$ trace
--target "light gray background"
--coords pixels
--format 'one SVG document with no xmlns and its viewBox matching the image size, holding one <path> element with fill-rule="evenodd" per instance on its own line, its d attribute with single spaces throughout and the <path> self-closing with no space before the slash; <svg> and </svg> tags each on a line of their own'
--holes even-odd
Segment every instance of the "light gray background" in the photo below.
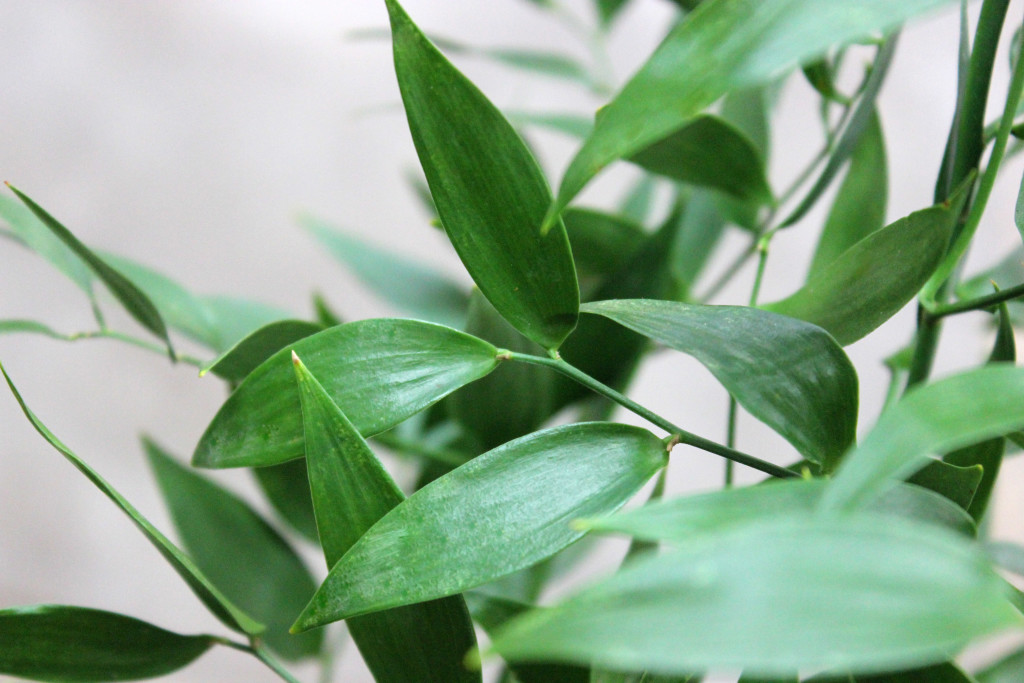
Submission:
<svg viewBox="0 0 1024 683">
<path fill-rule="evenodd" d="M 310 211 L 372 240 L 434 264 L 469 283 L 457 260 L 422 214 L 402 178 L 417 162 L 399 105 L 387 42 L 347 42 L 347 31 L 387 26 L 380 0 L 262 2 L 0 0 L 0 175 L 35 198 L 88 243 L 157 267 L 200 293 L 245 294 L 308 316 L 311 291 L 320 290 L 349 319 L 395 313 L 317 250 L 293 220 L 298 211 Z M 122 514 L 31 430 L 11 397 L 0 396 L 0 607 L 36 603 L 77 604 L 124 612 L 182 632 L 223 631 Z M 38 415 L 72 448 L 93 465 L 162 529 L 171 527 L 136 440 L 145 431 L 184 459 L 225 396 L 219 382 L 149 353 L 108 341 L 59 342 L 27 336 L 0 337 L 0 357 Z M 881 103 L 890 156 L 891 220 L 928 205 L 955 93 L 956 11 L 952 8 L 906 30 Z M 586 58 L 586 51 L 572 32 L 522 0 L 407 0 L 407 10 L 424 29 L 473 44 L 557 49 Z M 66 332 L 92 328 L 85 297 L 43 261 L 9 243 L 0 243 L 0 318 L 34 317 Z M 635 390 L 643 402 L 703 436 L 722 438 L 726 395 L 696 362 L 661 353 L 640 373 Z M 573 86 L 463 56 L 454 60 L 500 106 L 543 111 L 592 111 L 602 103 Z M 784 89 L 775 129 L 772 180 L 783 188 L 821 143 L 812 94 L 798 77 Z M 620 84 L 656 45 L 671 13 L 665 0 L 636 0 L 617 24 L 608 46 Z M 909 339 L 914 319 L 909 308 L 875 334 L 848 349 L 862 377 L 861 433 L 875 421 L 887 376 L 879 361 Z M 762 299 L 780 298 L 799 286 L 822 219 L 820 210 L 774 242 Z M 995 261 L 1018 241 L 1011 214 L 1022 165 L 1014 159 L 996 190 L 971 259 L 975 269 Z M 219 648 L 167 681 L 270 681 L 274 675 L 241 653 Z M 981 314 L 951 320 L 939 356 L 939 373 L 985 357 L 991 337 Z M 692 449 L 678 448 L 673 461 L 671 487 L 676 492 L 713 488 L 721 479 L 721 461 Z M 997 494 L 993 535 L 1022 541 L 1021 462 L 1015 458 Z M 783 461 L 793 459 L 788 446 L 752 419 L 741 419 L 739 447 Z M 584 203 L 609 207 L 621 196 L 634 171 L 616 167 L 587 189 Z M 571 140 L 536 132 L 545 168 L 557 180 L 574 149 Z M 348 643 L 336 680 L 369 680 Z M 753 272 L 749 269 L 719 301 L 745 302 Z M 243 472 L 223 472 L 216 479 L 249 496 L 254 490 Z M 999 57 L 995 105 L 1000 108 L 1008 71 L 1005 53 Z M 565 0 L 572 12 L 591 22 L 588 1 Z M 109 304 L 113 325 L 145 335 Z M 586 575 L 614 567 L 616 545 Z M 316 550 L 306 547 L 310 566 L 322 571 Z M 1010 23 L 1020 23 L 1022 3 L 1013 3 Z M 730 238 L 724 253 L 733 254 L 742 242 Z M 314 680 L 311 668 L 294 667 L 305 680 Z"/>
</svg>

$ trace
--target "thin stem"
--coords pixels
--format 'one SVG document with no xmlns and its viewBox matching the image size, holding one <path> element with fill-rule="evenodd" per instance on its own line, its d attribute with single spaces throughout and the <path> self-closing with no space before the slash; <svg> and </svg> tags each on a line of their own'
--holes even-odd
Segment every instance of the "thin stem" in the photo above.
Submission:
<svg viewBox="0 0 1024 683">
<path fill-rule="evenodd" d="M 734 448 L 736 439 L 737 413 L 737 402 L 734 396 L 730 393 L 729 398 L 726 441 L 726 446 L 730 448 Z M 732 460 L 726 460 L 725 464 L 724 487 L 728 489 L 733 486 L 734 478 L 734 464 Z"/>
<path fill-rule="evenodd" d="M 286 670 L 280 662 L 261 644 L 257 642 L 252 649 L 254 655 L 269 668 L 279 675 L 281 678 L 289 683 L 301 683 L 291 673 Z"/>
<path fill-rule="evenodd" d="M 548 358 L 503 350 L 499 354 L 500 358 L 550 367 L 594 391 L 608 398 L 676 437 L 679 443 L 684 443 L 721 456 L 773 476 L 783 478 L 788 478 L 796 476 L 792 471 L 786 469 L 696 435 L 677 426 L 657 414 L 583 372 L 558 357 Z"/>
<path fill-rule="evenodd" d="M 719 294 L 722 289 L 733 279 L 736 274 L 757 251 L 758 238 L 754 238 L 744 251 L 732 262 L 712 285 L 701 296 L 697 297 L 697 301 L 704 303 L 709 301 Z"/>
<path fill-rule="evenodd" d="M 63 339 L 67 341 L 76 341 L 80 339 L 108 338 L 117 340 L 141 348 L 152 351 L 161 355 L 166 355 L 167 351 L 166 346 L 157 344 L 122 333 L 105 329 L 94 331 L 77 333 L 69 335 L 61 335 L 55 338 Z M 174 361 L 181 362 L 200 368 L 206 367 L 207 362 L 189 355 L 175 352 Z"/>
<path fill-rule="evenodd" d="M 1024 296 L 1024 283 L 1011 288 L 973 299 L 947 304 L 937 305 L 930 309 L 929 314 L 936 319 L 955 314 L 985 309 L 1016 298 Z"/>
</svg>

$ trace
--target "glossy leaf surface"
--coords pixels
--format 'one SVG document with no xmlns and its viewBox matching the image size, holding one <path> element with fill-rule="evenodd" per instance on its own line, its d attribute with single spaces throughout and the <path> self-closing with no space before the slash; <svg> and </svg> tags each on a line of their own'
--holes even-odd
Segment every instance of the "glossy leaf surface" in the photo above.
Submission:
<svg viewBox="0 0 1024 683">
<path fill-rule="evenodd" d="M 59 440 L 32 412 L 22 398 L 1 364 L 0 369 L 24 413 L 38 433 L 70 462 L 127 515 L 210 611 L 228 627 L 239 632 L 256 635 L 264 631 L 264 626 L 250 617 L 232 603 L 221 591 L 216 588 L 191 559 L 169 540 L 144 517 L 118 492 L 87 464 Z"/>
<path fill-rule="evenodd" d="M 215 643 L 211 636 L 183 636 L 133 618 L 110 612 L 79 607 L 52 605 L 35 605 L 0 610 L 0 674 L 41 681 L 97 682 L 137 680 L 162 676 L 184 667 L 199 657 Z"/>
<path fill-rule="evenodd" d="M 675 551 L 631 566 L 552 609 L 526 615 L 510 625 L 494 639 L 492 648 L 507 658 L 588 662 L 625 670 L 646 668 L 665 673 L 742 668 L 751 675 L 784 676 L 798 670 L 828 667 L 867 673 L 940 662 L 975 638 L 1021 623 L 1021 617 L 1006 600 L 1003 584 L 977 548 L 965 539 L 937 527 L 863 514 L 855 516 L 786 516 L 739 526 L 726 533 L 702 537 Z M 864 558 L 885 558 L 885 562 L 866 562 Z"/>
<path fill-rule="evenodd" d="M 363 438 L 298 357 L 294 356 L 294 369 L 300 397 L 305 436 L 306 457 L 320 541 L 328 567 L 332 567 L 369 528 L 405 498 Z M 477 644 L 466 606 L 461 596 L 452 596 L 429 602 L 406 606 L 349 620 L 348 628 L 378 683 L 417 681 L 444 683 L 469 683 L 481 681 L 480 672 L 470 672 L 463 664 L 464 655 Z"/>
<path fill-rule="evenodd" d="M 747 307 L 693 305 L 674 302 L 646 300 L 618 300 L 584 304 L 581 310 L 605 316 L 660 343 L 693 356 L 707 367 L 744 408 L 784 436 L 809 460 L 830 469 L 854 440 L 857 417 L 858 385 L 855 370 L 844 352 L 825 331 L 801 321 Z"/>
<path fill-rule="evenodd" d="M 240 382 L 257 367 L 282 348 L 323 330 L 320 324 L 299 320 L 280 320 L 261 327 L 236 343 L 202 368 L 200 372 L 201 376 L 209 372 L 229 381 Z"/>
<path fill-rule="evenodd" d="M 549 557 L 583 535 L 568 524 L 575 517 L 609 513 L 624 504 L 668 460 L 664 444 L 646 430 L 621 424 L 585 423 L 552 428 L 518 439 L 477 457 L 419 490 L 372 527 L 332 569 L 323 585 L 296 623 L 297 628 L 309 628 L 339 619 L 452 594 L 480 585 Z"/>
<path fill-rule="evenodd" d="M 491 303 L 519 331 L 545 348 L 557 348 L 576 325 L 579 296 L 568 240 L 562 224 L 542 235 L 539 229 L 550 201 L 550 191 L 538 165 L 512 127 L 480 91 L 461 74 L 427 40 L 395 0 L 387 0 L 392 27 L 396 71 L 412 135 L 443 226 L 471 276 Z"/>
<path fill-rule="evenodd" d="M 323 377 L 326 390 L 364 436 L 380 433 L 422 410 L 454 390 L 489 373 L 497 364 L 494 347 L 479 339 L 437 324 L 401 319 L 362 320 L 334 327 L 306 338 L 277 353 L 253 371 L 221 407 L 198 444 L 193 459 L 196 465 L 210 467 L 266 466 L 303 456 L 303 434 L 299 398 L 293 375 L 290 349 L 294 349 L 316 376 Z"/>
<path fill-rule="evenodd" d="M 950 3 L 945 0 L 909 0 L 895 4 L 881 0 L 837 0 L 831 3 L 814 0 L 709 0 L 678 25 L 612 101 L 594 130 L 565 172 L 553 210 L 554 216 L 602 169 L 616 159 L 628 157 L 685 125 L 689 120 L 726 93 L 772 80 L 791 67 L 822 55 L 830 46 L 865 37 L 875 31 L 890 29 L 912 17 Z"/>
<path fill-rule="evenodd" d="M 263 637 L 269 646 L 285 658 L 294 659 L 318 654 L 323 638 L 323 632 L 313 632 L 297 636 L 287 633 L 293 615 L 297 613 L 315 590 L 317 584 L 298 555 L 288 542 L 244 501 L 213 482 L 178 463 L 147 438 L 144 446 L 157 481 L 183 543 L 198 566 L 234 600 L 268 625 Z"/>
</svg>

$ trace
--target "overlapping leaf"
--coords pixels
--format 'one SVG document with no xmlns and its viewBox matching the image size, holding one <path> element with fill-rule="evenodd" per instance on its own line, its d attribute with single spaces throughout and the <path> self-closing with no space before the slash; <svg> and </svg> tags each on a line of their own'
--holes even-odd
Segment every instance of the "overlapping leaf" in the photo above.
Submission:
<svg viewBox="0 0 1024 683">
<path fill-rule="evenodd" d="M 199 375 L 210 372 L 224 379 L 235 382 L 239 382 L 271 356 L 287 346 L 323 330 L 323 325 L 300 320 L 279 320 L 259 328 L 240 340 L 202 368 Z"/>
</svg>

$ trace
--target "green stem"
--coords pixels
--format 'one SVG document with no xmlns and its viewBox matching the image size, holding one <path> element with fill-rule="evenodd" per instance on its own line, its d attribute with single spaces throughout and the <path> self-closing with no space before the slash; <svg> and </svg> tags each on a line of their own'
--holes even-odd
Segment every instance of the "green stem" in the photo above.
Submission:
<svg viewBox="0 0 1024 683">
<path fill-rule="evenodd" d="M 730 448 L 734 448 L 736 439 L 737 413 L 738 404 L 734 396 L 730 392 L 729 399 L 727 425 L 726 446 Z M 725 466 L 724 483 L 724 487 L 728 489 L 733 486 L 734 478 L 734 464 L 732 460 L 726 460 Z"/>
<path fill-rule="evenodd" d="M 783 478 L 788 478 L 797 476 L 791 471 L 686 431 L 571 365 L 559 357 L 548 358 L 504 350 L 500 350 L 499 358 L 546 366 L 553 369 L 617 403 L 669 433 L 677 437 L 679 443 L 683 443 L 721 456 L 773 476 Z"/>
<path fill-rule="evenodd" d="M 289 683 L 301 683 L 280 664 L 264 647 L 260 642 L 254 641 L 250 644 L 236 642 L 230 639 L 218 636 L 209 636 L 213 641 L 220 645 L 241 651 L 254 656 L 276 673 L 276 674 Z"/>
<path fill-rule="evenodd" d="M 144 349 L 152 351 L 161 355 L 166 355 L 167 351 L 166 346 L 153 343 L 122 333 L 110 330 L 96 330 L 98 331 L 83 332 L 55 337 L 68 341 L 76 341 L 80 339 L 92 339 L 101 338 L 114 339 Z M 174 358 L 175 362 L 182 362 L 200 368 L 206 366 L 206 361 L 188 355 L 175 352 Z"/>
<path fill-rule="evenodd" d="M 929 312 L 932 318 L 938 318 L 961 313 L 986 309 L 1012 299 L 1024 296 L 1024 283 L 1005 290 L 1001 290 L 992 294 L 965 301 L 939 305 L 934 306 Z"/>
</svg>

